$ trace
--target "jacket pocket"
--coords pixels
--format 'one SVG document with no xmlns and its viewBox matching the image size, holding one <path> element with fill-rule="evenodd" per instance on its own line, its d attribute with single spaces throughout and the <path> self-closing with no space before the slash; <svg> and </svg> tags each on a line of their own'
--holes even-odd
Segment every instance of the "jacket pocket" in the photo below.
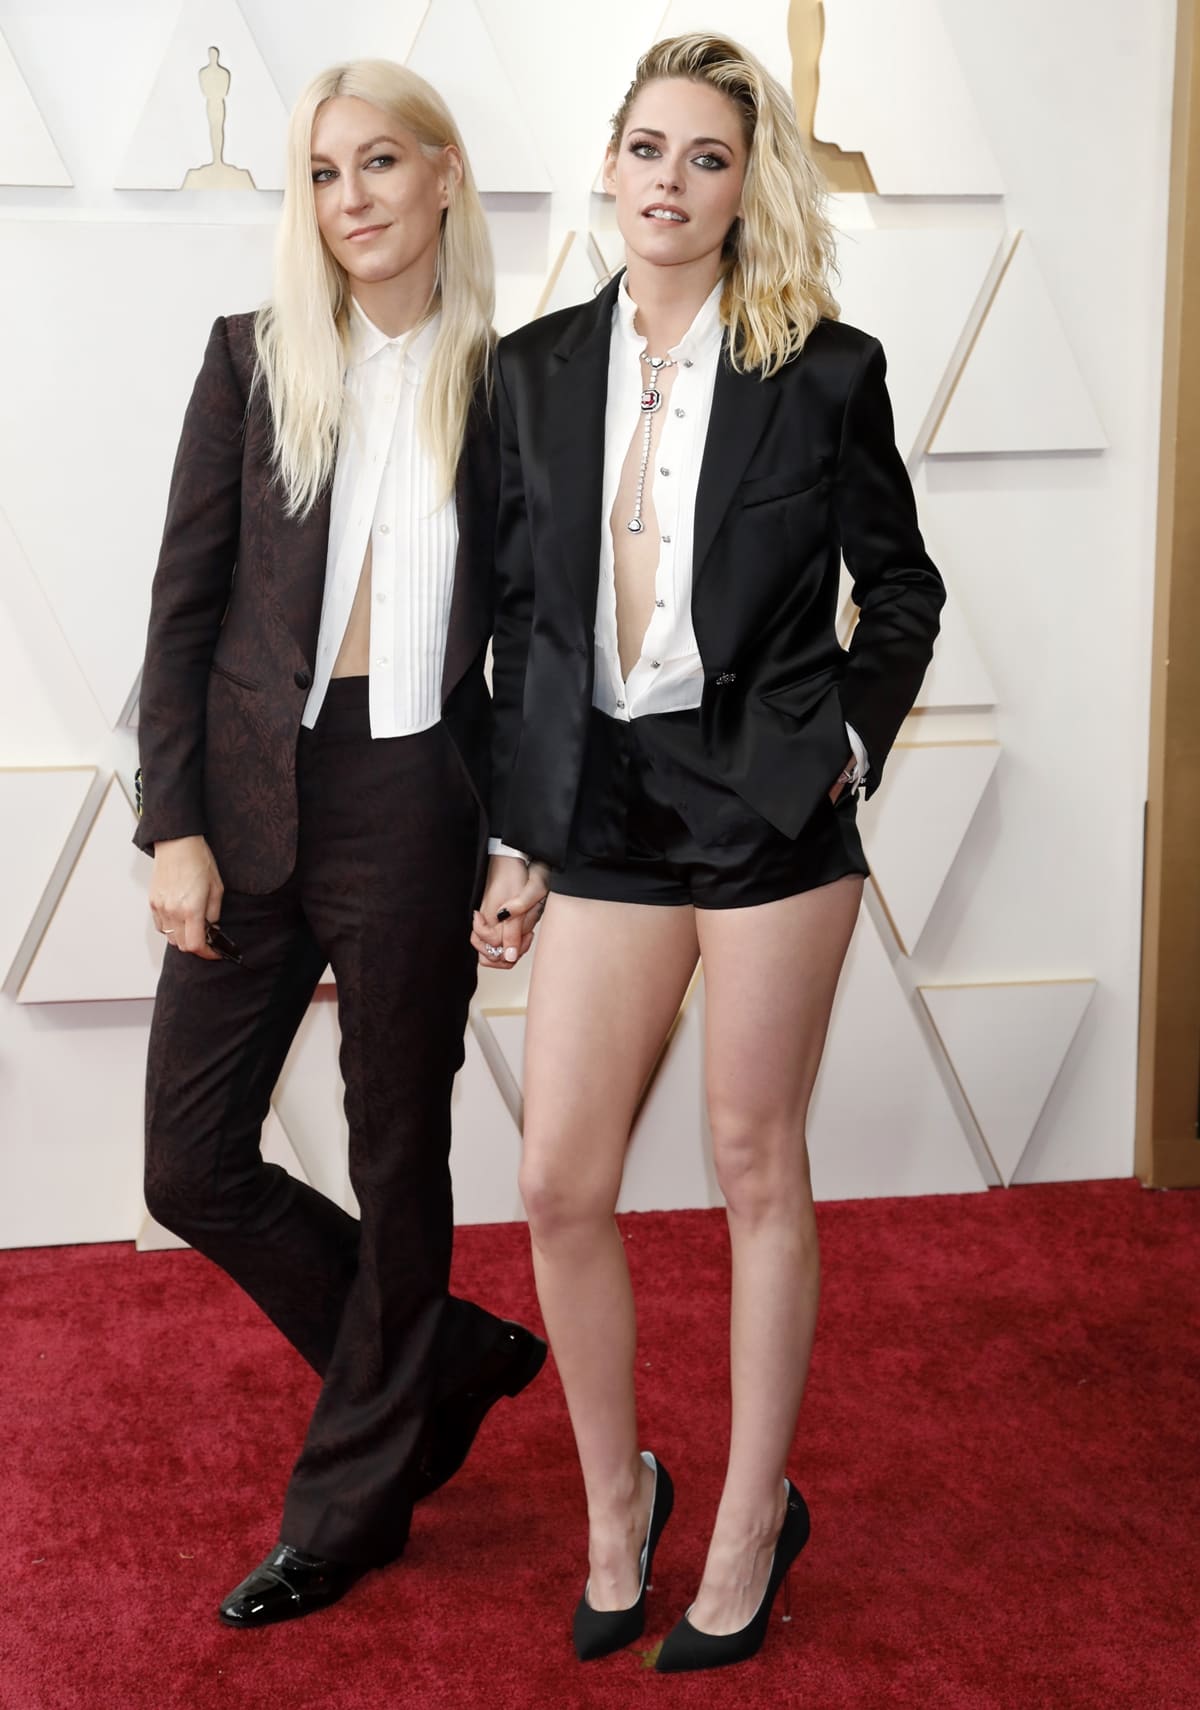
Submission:
<svg viewBox="0 0 1200 1710">
<path fill-rule="evenodd" d="M 221 677 L 244 689 L 255 691 L 261 690 L 262 685 L 214 661 L 210 667 L 211 674 Z"/>
<path fill-rule="evenodd" d="M 742 510 L 749 509 L 773 502 L 801 496 L 821 487 L 826 481 L 826 469 L 823 463 L 806 470 L 787 470 L 743 481 L 738 491 Z"/>
</svg>

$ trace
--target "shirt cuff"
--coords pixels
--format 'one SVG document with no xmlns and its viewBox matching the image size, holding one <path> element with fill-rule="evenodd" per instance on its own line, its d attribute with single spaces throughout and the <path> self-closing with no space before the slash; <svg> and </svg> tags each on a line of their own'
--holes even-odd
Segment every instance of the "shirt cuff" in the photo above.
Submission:
<svg viewBox="0 0 1200 1710">
<path fill-rule="evenodd" d="M 499 855 L 517 858 L 528 866 L 531 858 L 524 852 L 506 844 L 500 839 L 496 837 L 488 837 L 488 856 Z"/>
<path fill-rule="evenodd" d="M 857 777 L 852 787 L 856 791 L 865 780 L 869 769 L 869 762 L 864 744 L 857 732 L 848 722 L 845 727 L 847 735 L 858 771 Z"/>
</svg>

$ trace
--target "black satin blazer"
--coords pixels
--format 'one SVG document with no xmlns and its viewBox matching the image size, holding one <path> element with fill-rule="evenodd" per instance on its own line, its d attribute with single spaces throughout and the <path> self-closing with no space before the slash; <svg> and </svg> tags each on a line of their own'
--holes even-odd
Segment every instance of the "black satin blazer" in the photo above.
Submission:
<svg viewBox="0 0 1200 1710">
<path fill-rule="evenodd" d="M 841 322 L 821 321 L 798 356 L 766 381 L 720 362 L 701 469 L 694 528 L 692 618 L 705 676 L 699 721 L 713 773 L 788 837 L 797 835 L 847 759 L 846 721 L 860 733 L 869 757 L 868 794 L 878 785 L 886 757 L 930 660 L 945 588 L 923 545 L 907 473 L 897 449 L 879 341 Z M 594 301 L 539 319 L 500 341 L 497 392 L 501 460 L 493 682 L 495 713 L 492 831 L 505 841 L 557 866 L 565 857 L 578 794 L 593 683 L 609 343 L 618 276 Z M 851 572 L 860 616 L 847 652 L 835 635 L 841 556 Z"/>
</svg>

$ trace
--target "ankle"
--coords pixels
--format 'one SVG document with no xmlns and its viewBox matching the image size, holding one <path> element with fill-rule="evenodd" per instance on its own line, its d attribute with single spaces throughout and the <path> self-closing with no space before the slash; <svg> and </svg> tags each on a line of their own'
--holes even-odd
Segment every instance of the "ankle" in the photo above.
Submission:
<svg viewBox="0 0 1200 1710">
<path fill-rule="evenodd" d="M 623 1527 L 635 1522 L 653 1487 L 653 1473 L 641 1459 L 640 1455 L 635 1455 L 632 1461 L 623 1466 L 602 1483 L 588 1489 L 588 1510 L 589 1526 L 593 1529 L 611 1530 L 615 1526 Z"/>
</svg>

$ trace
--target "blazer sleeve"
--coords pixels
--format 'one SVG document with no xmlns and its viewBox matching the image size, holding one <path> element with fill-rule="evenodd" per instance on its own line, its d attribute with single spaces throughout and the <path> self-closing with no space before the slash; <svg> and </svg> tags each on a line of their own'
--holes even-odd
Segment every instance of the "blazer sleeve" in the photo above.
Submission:
<svg viewBox="0 0 1200 1710">
<path fill-rule="evenodd" d="M 204 783 L 208 675 L 233 581 L 240 527 L 245 397 L 234 366 L 226 319 L 215 321 L 185 416 L 170 485 L 164 533 L 152 589 L 151 608 L 139 703 L 139 746 L 142 810 L 134 842 L 150 853 L 155 841 L 206 833 Z"/>
<path fill-rule="evenodd" d="M 886 363 L 881 344 L 872 339 L 853 381 L 846 405 L 834 487 L 835 516 L 844 560 L 853 580 L 853 596 L 860 613 L 851 641 L 840 694 L 844 718 L 861 736 L 870 763 L 864 792 L 869 796 L 878 786 L 886 758 L 902 722 L 912 706 L 931 657 L 945 595 L 944 583 L 923 545 L 909 476 L 895 443 L 893 416 L 885 381 Z"/>
<path fill-rule="evenodd" d="M 509 396 L 502 350 L 497 359 L 496 388 L 499 446 L 499 486 L 496 550 L 496 602 L 493 639 L 493 681 L 494 729 L 490 826 L 493 837 L 503 842 L 509 790 L 520 744 L 526 668 L 534 600 L 534 568 L 516 421 Z"/>
</svg>

